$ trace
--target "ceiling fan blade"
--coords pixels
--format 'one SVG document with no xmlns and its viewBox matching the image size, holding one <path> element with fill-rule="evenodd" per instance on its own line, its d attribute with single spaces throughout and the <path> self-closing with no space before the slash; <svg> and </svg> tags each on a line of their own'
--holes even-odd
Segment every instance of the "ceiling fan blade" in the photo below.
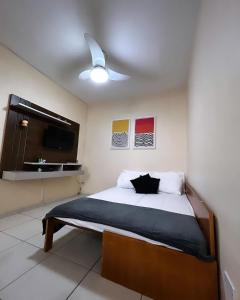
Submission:
<svg viewBox="0 0 240 300">
<path fill-rule="evenodd" d="M 90 76 L 91 70 L 84 70 L 86 71 L 82 71 L 79 75 L 79 78 L 83 80 L 86 80 L 90 78 Z"/>
<path fill-rule="evenodd" d="M 119 81 L 126 80 L 130 78 L 130 76 L 116 72 L 108 68 L 109 79 L 115 81 Z"/>
<path fill-rule="evenodd" d="M 105 67 L 105 57 L 103 52 L 101 48 L 97 42 L 87 33 L 84 34 L 85 39 L 88 44 L 91 53 L 92 59 L 92 65 L 95 66 L 100 66 Z"/>
</svg>

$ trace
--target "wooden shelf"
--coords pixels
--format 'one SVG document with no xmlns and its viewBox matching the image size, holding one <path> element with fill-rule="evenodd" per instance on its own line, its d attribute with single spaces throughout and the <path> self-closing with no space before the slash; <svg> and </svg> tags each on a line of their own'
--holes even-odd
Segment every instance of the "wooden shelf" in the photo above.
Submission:
<svg viewBox="0 0 240 300">
<path fill-rule="evenodd" d="M 70 176 L 83 175 L 83 171 L 81 170 L 73 170 L 69 171 L 57 171 L 41 172 L 21 171 L 3 171 L 3 174 L 2 179 L 10 181 L 30 180 L 43 179 L 53 178 L 66 177 Z"/>
</svg>

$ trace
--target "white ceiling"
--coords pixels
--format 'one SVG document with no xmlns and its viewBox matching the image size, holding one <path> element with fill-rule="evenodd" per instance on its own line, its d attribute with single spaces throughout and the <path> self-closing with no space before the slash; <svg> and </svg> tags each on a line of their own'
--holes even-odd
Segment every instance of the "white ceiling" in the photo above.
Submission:
<svg viewBox="0 0 240 300">
<path fill-rule="evenodd" d="M 148 95 L 156 95 L 166 90 L 183 86 L 187 81 L 192 52 L 195 28 L 200 4 L 200 0 L 0 0 L 0 42 L 57 83 L 86 102 L 106 100 L 123 100 L 127 98 L 136 98 Z M 101 85 L 97 85 L 90 81 L 79 81 L 78 76 L 79 72 L 91 65 L 90 54 L 83 36 L 85 32 L 90 33 L 99 43 L 108 55 L 108 63 L 116 70 L 131 76 L 130 80 L 122 82 L 111 82 Z"/>
</svg>

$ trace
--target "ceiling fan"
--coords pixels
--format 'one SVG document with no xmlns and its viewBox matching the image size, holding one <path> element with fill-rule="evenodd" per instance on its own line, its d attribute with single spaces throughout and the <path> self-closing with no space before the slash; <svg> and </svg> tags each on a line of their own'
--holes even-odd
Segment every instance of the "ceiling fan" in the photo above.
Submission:
<svg viewBox="0 0 240 300">
<path fill-rule="evenodd" d="M 106 61 L 105 56 L 103 51 L 97 42 L 87 33 L 86 34 L 85 32 L 84 37 L 89 47 L 92 59 L 92 68 L 87 70 L 82 71 L 79 75 L 79 79 L 85 80 L 90 79 L 97 83 L 103 83 L 109 80 L 118 81 L 126 80 L 130 78 L 128 75 L 125 75 L 117 72 L 111 69 L 106 66 Z"/>
</svg>

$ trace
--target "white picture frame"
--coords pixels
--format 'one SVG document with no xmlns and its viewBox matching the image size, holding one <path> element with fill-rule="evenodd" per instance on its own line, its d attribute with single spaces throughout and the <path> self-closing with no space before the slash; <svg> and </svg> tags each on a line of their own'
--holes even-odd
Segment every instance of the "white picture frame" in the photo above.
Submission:
<svg viewBox="0 0 240 300">
<path fill-rule="evenodd" d="M 147 115 L 148 116 L 138 116 L 133 119 L 132 129 L 132 133 L 131 137 L 132 141 L 132 148 L 135 150 L 147 150 L 156 149 L 156 131 L 157 117 L 152 115 L 151 116 Z M 153 118 L 153 131 L 151 132 L 140 133 L 142 134 L 142 137 L 139 137 L 138 142 L 139 145 L 136 145 L 136 121 L 139 120 L 149 119 Z M 141 141 L 143 145 L 142 146 L 140 145 Z M 152 146 L 151 144 L 152 142 Z"/>
<path fill-rule="evenodd" d="M 110 145 L 110 149 L 115 150 L 129 150 L 130 148 L 131 130 L 131 119 L 129 118 L 124 117 L 122 118 L 117 118 L 112 120 L 111 123 Z M 113 122 L 115 122 L 116 121 L 128 121 L 128 126 L 127 131 L 119 132 L 114 132 L 113 129 Z M 115 137 L 115 143 L 113 140 Z M 121 140 L 122 138 L 122 142 Z"/>
</svg>

